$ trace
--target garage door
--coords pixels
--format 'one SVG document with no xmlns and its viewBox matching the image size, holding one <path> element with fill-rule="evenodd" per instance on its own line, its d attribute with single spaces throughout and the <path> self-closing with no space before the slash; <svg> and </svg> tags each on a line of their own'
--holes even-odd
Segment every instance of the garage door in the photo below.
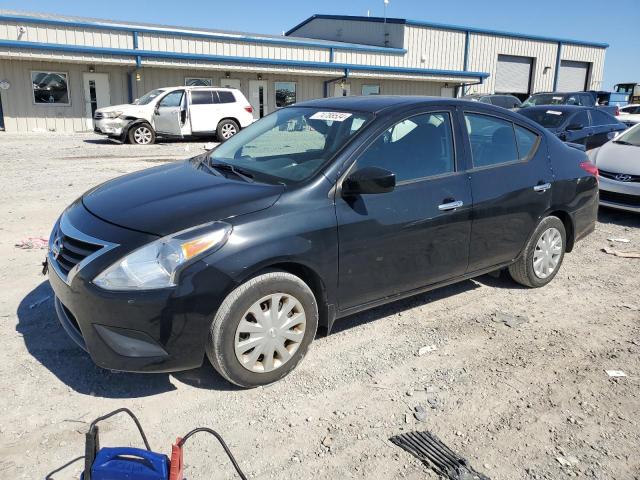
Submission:
<svg viewBox="0 0 640 480">
<path fill-rule="evenodd" d="M 586 90 L 587 84 L 587 80 L 590 64 L 586 62 L 581 62 L 562 60 L 561 63 L 557 88 L 557 91 L 563 92 L 580 91 Z"/>
<path fill-rule="evenodd" d="M 508 93 L 525 94 L 529 93 L 530 82 L 533 58 L 526 57 L 503 55 L 498 55 L 498 60 L 495 85 L 495 93 Z"/>
</svg>

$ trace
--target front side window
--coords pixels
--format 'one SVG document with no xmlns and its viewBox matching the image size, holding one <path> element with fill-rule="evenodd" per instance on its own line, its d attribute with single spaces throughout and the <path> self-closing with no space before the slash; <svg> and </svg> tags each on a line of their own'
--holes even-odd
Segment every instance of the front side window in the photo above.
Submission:
<svg viewBox="0 0 640 480">
<path fill-rule="evenodd" d="M 276 99 L 276 107 L 280 108 L 288 106 L 294 104 L 296 101 L 296 82 L 275 82 L 274 87 Z"/>
<path fill-rule="evenodd" d="M 354 112 L 321 110 L 316 108 L 290 107 L 277 111 L 244 129 L 211 152 L 210 157 L 211 166 L 218 162 L 228 163 L 253 175 L 257 181 L 264 181 L 270 183 L 294 183 L 308 179 L 317 172 L 358 132 L 364 127 L 371 118 L 369 114 Z"/>
<path fill-rule="evenodd" d="M 576 126 L 581 125 L 583 129 L 584 128 L 589 126 L 590 124 L 589 118 L 587 112 L 585 111 L 581 111 L 577 113 L 571 118 L 569 124 L 578 127 Z"/>
<path fill-rule="evenodd" d="M 211 78 L 202 78 L 190 77 L 186 77 L 185 80 L 185 86 L 213 86 L 213 82 Z"/>
<path fill-rule="evenodd" d="M 450 114 L 446 112 L 422 114 L 408 118 L 392 126 L 375 140 L 358 160 L 356 165 L 357 169 L 370 166 L 387 169 L 395 174 L 397 182 L 409 181 L 454 172 L 455 164 L 453 137 Z"/>
<path fill-rule="evenodd" d="M 68 83 L 68 74 L 59 72 L 47 72 L 35 71 L 31 73 L 32 86 L 35 104 L 62 105 L 70 105 Z"/>
<path fill-rule="evenodd" d="M 598 126 L 615 124 L 617 122 L 615 118 L 605 113 L 598 110 L 590 110 L 593 127 L 594 126 Z"/>
<path fill-rule="evenodd" d="M 473 162 L 474 167 L 483 167 L 506 163 L 515 161 L 519 159 L 513 124 L 511 122 L 495 117 L 478 114 L 465 113 L 466 125 L 471 146 Z"/>
<path fill-rule="evenodd" d="M 375 85 L 371 84 L 369 85 L 362 85 L 362 95 L 379 95 L 380 93 L 380 85 Z"/>
<path fill-rule="evenodd" d="M 176 107 L 181 105 L 184 91 L 179 89 L 178 91 L 174 91 L 168 94 L 160 100 L 159 107 Z"/>
</svg>

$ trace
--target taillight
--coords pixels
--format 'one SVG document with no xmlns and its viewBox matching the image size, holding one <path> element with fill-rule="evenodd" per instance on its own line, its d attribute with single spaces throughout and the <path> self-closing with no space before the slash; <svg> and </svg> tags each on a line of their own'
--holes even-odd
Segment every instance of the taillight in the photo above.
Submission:
<svg viewBox="0 0 640 480">
<path fill-rule="evenodd" d="M 252 106 L 247 106 L 243 108 L 249 113 L 253 113 L 253 110 Z"/>
<path fill-rule="evenodd" d="M 581 162 L 579 166 L 584 170 L 590 174 L 596 177 L 596 178 L 599 182 L 599 171 L 596 165 L 590 162 Z"/>
<path fill-rule="evenodd" d="M 620 110 L 619 106 L 616 106 L 614 115 L 617 116 L 621 115 L 620 114 Z"/>
</svg>

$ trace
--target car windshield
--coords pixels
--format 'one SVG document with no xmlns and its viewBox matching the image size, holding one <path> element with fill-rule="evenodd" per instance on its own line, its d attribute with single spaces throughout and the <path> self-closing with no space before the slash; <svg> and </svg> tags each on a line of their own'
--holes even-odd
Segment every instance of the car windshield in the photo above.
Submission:
<svg viewBox="0 0 640 480">
<path fill-rule="evenodd" d="M 212 151 L 209 157 L 210 166 L 215 167 L 216 162 L 229 164 L 241 171 L 249 173 L 258 181 L 289 184 L 305 180 L 311 177 L 369 121 L 372 115 L 368 114 L 334 110 L 330 108 L 323 109 L 299 107 L 287 107 L 279 110 L 267 116 L 243 130 Z"/>
<path fill-rule="evenodd" d="M 558 110 L 548 109 L 525 109 L 520 111 L 521 114 L 541 125 L 546 128 L 556 128 L 563 124 L 568 115 L 567 112 L 563 112 Z"/>
<path fill-rule="evenodd" d="M 140 105 L 147 105 L 162 93 L 165 91 L 161 89 L 157 89 L 149 92 L 144 95 L 135 102 L 135 104 Z"/>
<path fill-rule="evenodd" d="M 613 142 L 616 143 L 626 145 L 640 146 L 640 125 L 636 125 L 623 133 L 617 137 Z"/>
<path fill-rule="evenodd" d="M 564 96 L 556 94 L 538 94 L 530 96 L 525 102 L 521 103 L 523 107 L 527 106 L 546 105 L 556 105 L 564 103 Z"/>
</svg>

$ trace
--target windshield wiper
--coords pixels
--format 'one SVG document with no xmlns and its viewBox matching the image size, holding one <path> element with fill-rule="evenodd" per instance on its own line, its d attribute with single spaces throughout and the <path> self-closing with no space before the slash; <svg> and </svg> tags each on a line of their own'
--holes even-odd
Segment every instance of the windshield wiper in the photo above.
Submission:
<svg viewBox="0 0 640 480">
<path fill-rule="evenodd" d="M 232 173 L 246 181 L 251 183 L 254 182 L 253 178 L 253 174 L 241 168 L 228 163 L 218 161 L 214 163 L 211 162 L 211 159 L 205 163 L 209 168 L 213 169 L 231 172 Z"/>
<path fill-rule="evenodd" d="M 622 140 L 614 140 L 613 143 L 625 145 L 637 146 L 639 146 L 632 143 Z"/>
</svg>

